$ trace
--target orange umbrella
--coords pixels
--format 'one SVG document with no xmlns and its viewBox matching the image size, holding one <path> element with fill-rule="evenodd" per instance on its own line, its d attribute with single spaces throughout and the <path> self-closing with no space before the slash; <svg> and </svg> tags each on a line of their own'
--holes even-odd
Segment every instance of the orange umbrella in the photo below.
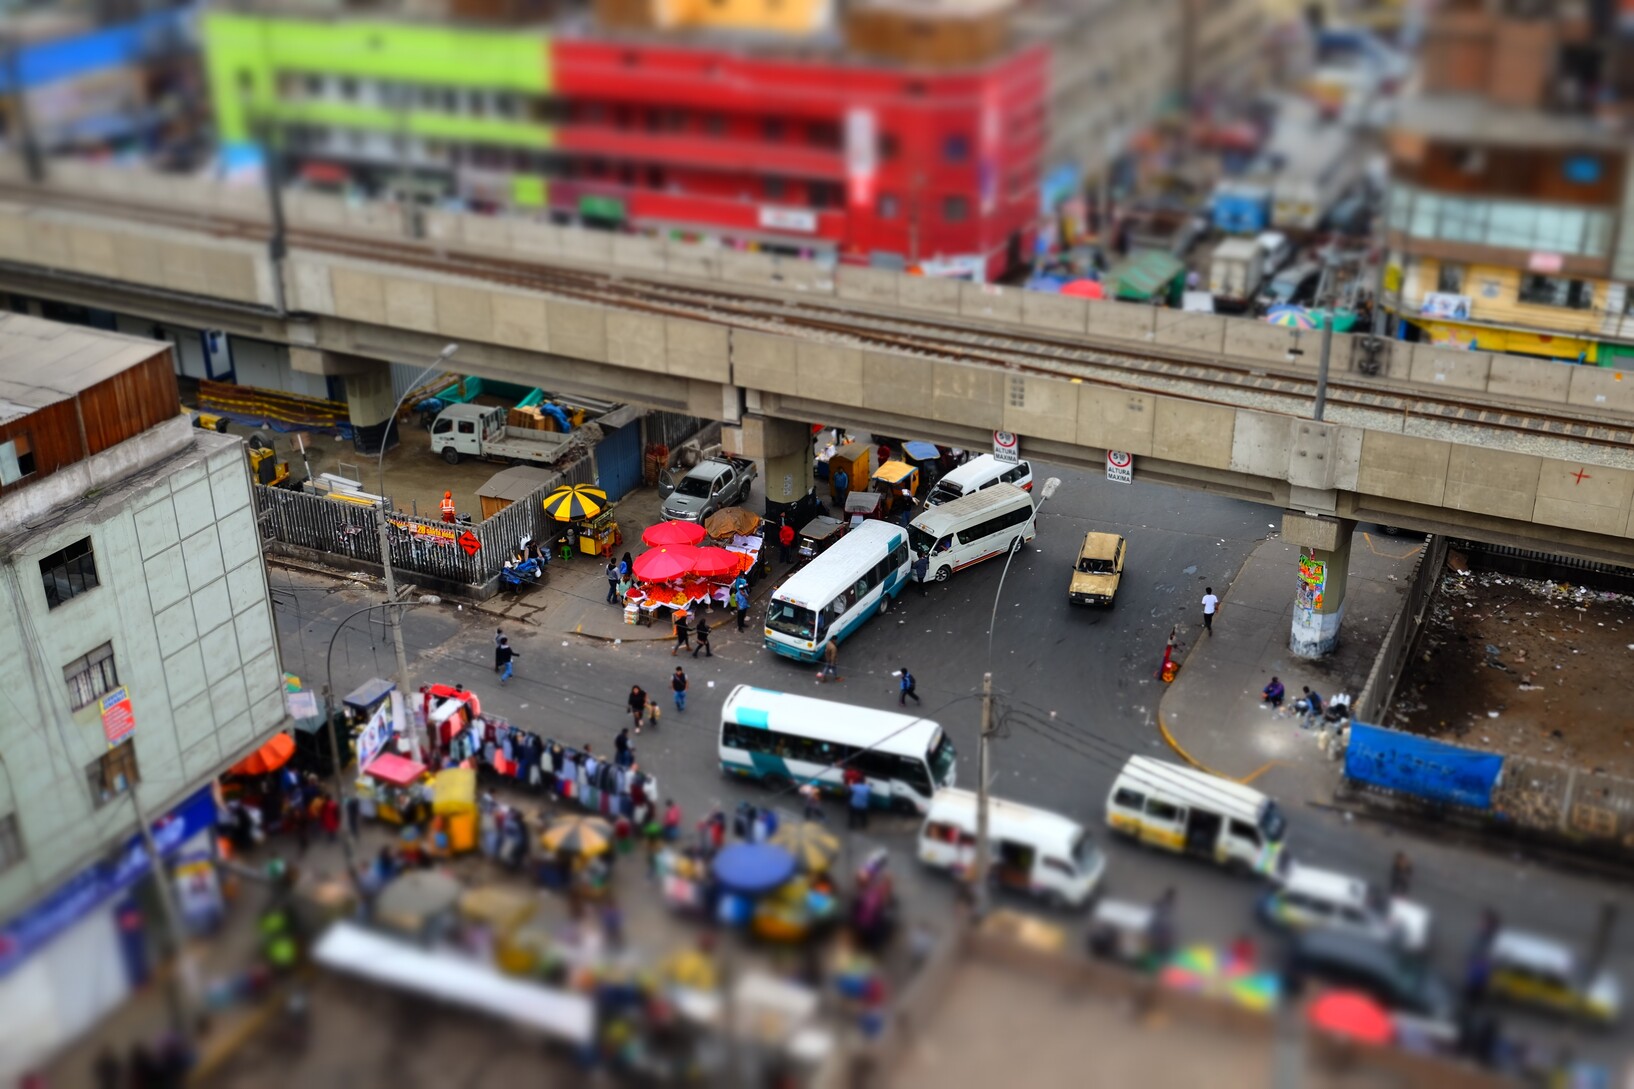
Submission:
<svg viewBox="0 0 1634 1089">
<path fill-rule="evenodd" d="M 1307 1009 L 1307 1018 L 1312 1027 L 1324 1032 L 1375 1046 L 1383 1046 L 1392 1042 L 1395 1036 L 1395 1027 L 1389 1013 L 1367 995 L 1350 991 L 1330 991 L 1316 999 Z"/>
<path fill-rule="evenodd" d="M 248 757 L 233 766 L 228 773 L 236 775 L 262 775 L 276 771 L 289 761 L 295 753 L 295 743 L 288 733 L 281 732 L 276 734 Z"/>
</svg>

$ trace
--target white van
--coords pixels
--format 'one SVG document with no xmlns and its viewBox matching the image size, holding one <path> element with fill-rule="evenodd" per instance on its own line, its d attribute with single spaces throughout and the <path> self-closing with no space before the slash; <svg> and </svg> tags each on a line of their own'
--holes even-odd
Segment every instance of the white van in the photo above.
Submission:
<svg viewBox="0 0 1634 1089">
<path fill-rule="evenodd" d="M 983 454 L 950 471 L 938 481 L 925 500 L 927 506 L 936 506 L 1001 483 L 1013 484 L 1025 491 L 1030 491 L 1033 483 L 1030 465 L 1025 459 L 1012 464 L 998 461 L 992 454 Z"/>
<path fill-rule="evenodd" d="M 1005 554 L 1018 540 L 1031 542 L 1036 534 L 1035 510 L 1030 496 L 1013 484 L 1000 484 L 924 511 L 910 523 L 908 530 L 909 550 L 928 559 L 924 580 L 944 581 L 954 572 L 989 558 Z"/>
<path fill-rule="evenodd" d="M 1064 816 L 993 797 L 989 801 L 990 873 L 1001 886 L 1024 891 L 1053 903 L 1081 907 L 1092 897 L 1104 872 L 1107 861 L 1082 826 Z M 918 857 L 924 865 L 962 876 L 974 865 L 977 821 L 977 795 L 969 790 L 943 789 L 936 792 L 919 834 Z"/>
<path fill-rule="evenodd" d="M 1258 790 L 1190 768 L 1143 756 L 1131 756 L 1108 794 L 1105 819 L 1114 831 L 1158 848 L 1205 858 L 1223 866 L 1276 877 L 1285 871 L 1284 843 L 1287 823 L 1276 803 Z"/>
</svg>

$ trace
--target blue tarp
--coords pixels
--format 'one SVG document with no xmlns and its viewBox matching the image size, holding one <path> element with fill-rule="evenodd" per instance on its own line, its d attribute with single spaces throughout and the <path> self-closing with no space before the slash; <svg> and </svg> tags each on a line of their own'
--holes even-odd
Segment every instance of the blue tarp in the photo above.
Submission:
<svg viewBox="0 0 1634 1089">
<path fill-rule="evenodd" d="M 714 876 L 727 891 L 744 896 L 759 896 L 778 888 L 792 877 L 796 868 L 795 858 L 783 848 L 769 844 L 737 843 L 726 847 L 715 856 L 712 866 Z"/>
<path fill-rule="evenodd" d="M 1490 808 L 1492 792 L 1504 763 L 1501 755 L 1469 749 L 1362 723 L 1353 723 L 1346 755 L 1345 774 L 1350 779 L 1428 800 L 1485 809 Z"/>
</svg>

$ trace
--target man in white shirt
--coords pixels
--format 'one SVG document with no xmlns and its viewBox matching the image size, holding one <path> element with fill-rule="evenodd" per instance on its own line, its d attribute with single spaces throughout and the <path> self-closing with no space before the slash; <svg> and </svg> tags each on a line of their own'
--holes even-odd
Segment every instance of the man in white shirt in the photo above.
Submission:
<svg viewBox="0 0 1634 1089">
<path fill-rule="evenodd" d="M 1219 599 L 1214 593 L 1211 587 L 1205 587 L 1205 594 L 1202 599 L 1203 619 L 1205 629 L 1210 637 L 1212 636 L 1212 623 L 1219 604 Z"/>
</svg>

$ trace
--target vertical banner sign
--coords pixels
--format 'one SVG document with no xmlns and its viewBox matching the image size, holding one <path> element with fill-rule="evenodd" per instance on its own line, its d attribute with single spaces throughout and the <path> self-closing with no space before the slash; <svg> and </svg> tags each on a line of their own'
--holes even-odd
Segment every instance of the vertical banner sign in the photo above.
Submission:
<svg viewBox="0 0 1634 1089">
<path fill-rule="evenodd" d="M 134 718 L 127 690 L 123 685 L 104 695 L 101 700 L 101 712 L 106 742 L 109 750 L 130 739 L 134 730 Z"/>
<path fill-rule="evenodd" d="M 394 690 L 392 699 L 383 700 L 376 709 L 358 738 L 357 745 L 358 766 L 360 771 L 368 766 L 382 751 L 393 733 L 394 722 L 394 704 L 396 695 Z M 395 718 L 401 719 L 400 711 Z"/>
<path fill-rule="evenodd" d="M 1017 464 L 1019 457 L 1019 436 L 1013 433 L 1002 431 L 994 431 L 993 436 L 993 455 L 996 461 L 1008 464 Z"/>
<path fill-rule="evenodd" d="M 1128 452 L 1108 449 L 1106 456 L 1106 476 L 1109 481 L 1127 484 L 1132 484 L 1132 455 Z"/>
<path fill-rule="evenodd" d="M 867 108 L 853 107 L 847 111 L 845 122 L 845 155 L 849 202 L 853 207 L 872 208 L 874 201 L 874 184 L 877 167 L 878 141 L 875 114 Z"/>
</svg>

